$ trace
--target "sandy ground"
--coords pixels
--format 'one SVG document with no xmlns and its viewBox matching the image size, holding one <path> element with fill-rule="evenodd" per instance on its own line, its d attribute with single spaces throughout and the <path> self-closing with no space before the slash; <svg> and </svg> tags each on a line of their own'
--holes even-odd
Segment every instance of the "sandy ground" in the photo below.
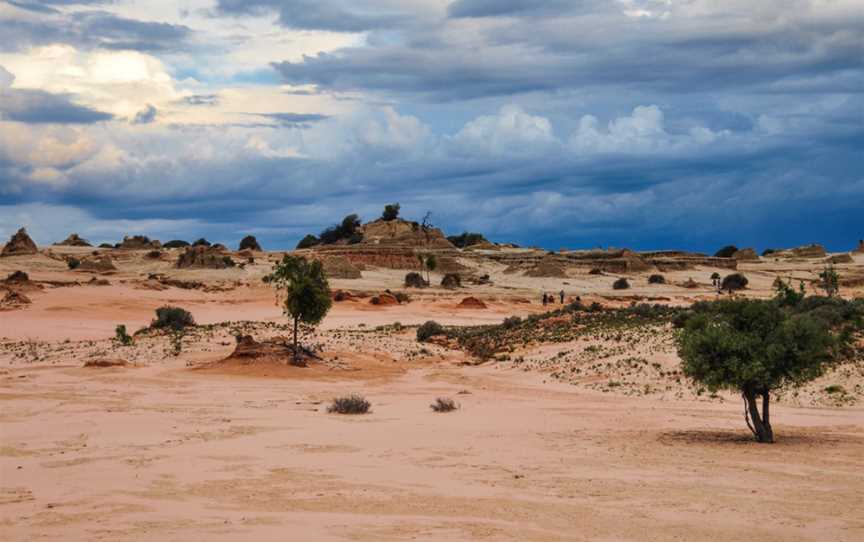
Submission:
<svg viewBox="0 0 864 542">
<path fill-rule="evenodd" d="M 243 330 L 261 338 L 285 334 L 285 321 L 260 278 L 268 267 L 266 260 L 245 270 L 176 272 L 182 279 L 224 284 L 227 291 L 141 288 L 148 273 L 169 271 L 170 265 L 129 254 L 104 286 L 85 285 L 92 275 L 67 271 L 63 263 L 45 256 L 0 259 L 0 276 L 22 267 L 43 286 L 26 309 L 0 312 L 0 537 L 4 540 L 515 540 L 864 540 L 864 411 L 859 402 L 831 408 L 777 405 L 771 413 L 779 442 L 770 446 L 750 442 L 738 399 L 658 391 L 632 397 L 625 391 L 670 380 L 615 372 L 611 364 L 644 354 L 646 371 L 656 362 L 661 376 L 678 362 L 660 335 L 637 346 L 587 339 L 515 351 L 521 359 L 477 364 L 463 353 L 413 341 L 413 329 L 402 330 L 390 324 L 414 325 L 429 319 L 452 325 L 497 323 L 507 316 L 542 312 L 538 292 L 566 290 L 568 296 L 623 305 L 639 297 L 679 304 L 713 296 L 711 290 L 648 285 L 645 276 L 632 276 L 633 289 L 623 293 L 610 290 L 613 277 L 576 276 L 563 279 L 530 279 L 487 267 L 495 284 L 450 292 L 438 289 L 411 291 L 412 303 L 382 309 L 362 300 L 337 303 L 314 340 L 321 343 L 322 361 L 309 369 L 212 365 L 234 350 L 232 334 Z M 204 327 L 188 338 L 179 357 L 171 354 L 167 336 L 141 336 L 133 347 L 119 347 L 109 339 L 120 322 L 133 331 L 148 324 L 155 308 L 168 302 L 187 307 Z M 767 296 L 774 276 L 813 277 L 814 264 L 764 262 L 742 266 L 753 284 L 747 295 Z M 332 286 L 368 294 L 398 288 L 404 271 L 370 270 L 358 281 L 335 281 Z M 372 401 L 372 414 L 343 417 L 325 412 L 331 398 L 356 391 Z M 668 273 L 669 280 L 710 282 L 711 268 Z M 439 395 L 454 398 L 462 408 L 447 414 L 432 413 L 428 405 Z M 130 367 L 82 368 L 84 360 L 125 359 Z M 458 301 L 469 294 L 485 300 L 489 309 L 459 309 Z M 560 379 L 562 360 L 587 372 Z M 600 385 L 613 379 L 633 379 L 634 387 Z M 856 372 L 843 381 L 847 388 L 864 382 Z"/>
</svg>

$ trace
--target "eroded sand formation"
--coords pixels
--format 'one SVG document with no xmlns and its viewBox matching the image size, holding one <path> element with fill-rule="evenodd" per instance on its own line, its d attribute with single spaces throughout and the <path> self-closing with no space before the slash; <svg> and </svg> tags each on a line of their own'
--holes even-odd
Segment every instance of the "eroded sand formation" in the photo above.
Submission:
<svg viewBox="0 0 864 542">
<path fill-rule="evenodd" d="M 283 253 L 238 253 L 211 247 L 165 249 L 154 259 L 152 240 L 110 251 L 63 245 L 0 260 L 0 393 L 2 424 L 0 451 L 0 528 L 6 540 L 63 540 L 254 539 L 393 540 L 740 539 L 744 538 L 860 540 L 860 496 L 864 490 L 864 373 L 861 362 L 844 364 L 800 389 L 781 389 L 773 414 L 779 441 L 771 448 L 752 443 L 743 424 L 740 397 L 726 392 L 710 393 L 682 377 L 669 323 L 649 319 L 635 326 L 607 326 L 603 309 L 624 308 L 635 302 L 677 307 L 717 297 L 711 276 L 742 272 L 750 282 L 740 296 L 769 297 L 777 277 L 814 293 L 827 260 L 836 256 L 811 247 L 761 257 L 723 258 L 673 251 L 639 253 L 621 249 L 557 252 L 492 245 L 463 250 L 417 236 L 413 227 L 376 225 L 364 243 L 313 248 L 296 253 L 351 267 L 351 272 L 332 277 L 333 308 L 317 331 L 301 330 L 307 367 L 290 366 L 292 325 L 275 304 L 272 288 L 261 280 Z M 422 269 L 416 254 L 433 254 L 458 269 L 461 285 L 442 284 L 446 269 L 432 270 L 428 287 L 405 288 L 405 273 Z M 834 259 L 844 297 L 864 295 L 864 252 Z M 181 333 L 148 329 L 156 308 L 168 304 L 187 308 L 199 324 Z M 325 412 L 332 397 L 359 392 L 372 402 L 371 414 L 349 418 Z M 430 319 L 455 330 L 497 326 L 494 334 L 440 336 L 423 343 L 416 340 L 417 327 Z M 176 265 L 189 252 L 236 259 L 236 266 Z M 452 397 L 461 408 L 448 414 L 433 413 L 428 406 L 437 397 Z M 68 268 L 70 256 L 83 262 L 109 260 L 114 269 Z M 578 300 L 596 311 L 574 314 L 560 309 Z M 122 323 L 133 342 L 125 347 L 114 336 Z M 611 287 L 621 277 L 630 282 L 627 291 Z M 554 297 L 551 306 L 540 303 L 544 293 Z M 652 274 L 662 274 L 663 283 L 649 283 Z"/>
</svg>

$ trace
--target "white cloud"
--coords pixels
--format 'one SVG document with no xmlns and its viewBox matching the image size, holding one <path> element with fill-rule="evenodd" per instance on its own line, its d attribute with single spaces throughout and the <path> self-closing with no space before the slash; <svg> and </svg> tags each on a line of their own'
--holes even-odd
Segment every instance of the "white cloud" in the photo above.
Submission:
<svg viewBox="0 0 864 542">
<path fill-rule="evenodd" d="M 528 114 L 518 105 L 511 104 L 502 107 L 496 115 L 482 116 L 470 121 L 456 134 L 451 138 L 454 152 L 473 153 L 480 152 L 493 155 L 505 154 L 528 155 L 550 150 L 550 146 L 556 143 L 551 124 L 547 118 Z"/>
</svg>

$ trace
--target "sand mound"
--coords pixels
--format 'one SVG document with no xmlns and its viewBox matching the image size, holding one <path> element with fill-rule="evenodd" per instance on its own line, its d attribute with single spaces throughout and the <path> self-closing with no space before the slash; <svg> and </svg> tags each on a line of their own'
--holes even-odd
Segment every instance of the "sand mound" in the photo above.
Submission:
<svg viewBox="0 0 864 542">
<path fill-rule="evenodd" d="M 759 260 L 759 257 L 755 250 L 751 248 L 746 248 L 738 250 L 732 256 L 735 260 L 742 261 L 746 261 Z"/>
<path fill-rule="evenodd" d="M 96 360 L 89 360 L 84 363 L 83 367 L 88 368 L 102 368 L 121 367 L 125 367 L 129 365 L 127 361 L 120 359 L 98 359 Z"/>
<path fill-rule="evenodd" d="M 76 233 L 71 233 L 65 240 L 54 244 L 57 246 L 67 246 L 88 247 L 92 246 L 88 241 L 82 238 Z"/>
<path fill-rule="evenodd" d="M 176 263 L 177 268 L 217 269 L 224 269 L 232 266 L 233 262 L 229 257 L 223 254 L 222 250 L 209 246 L 199 245 L 187 247 L 184 253 L 181 254 Z"/>
<path fill-rule="evenodd" d="M 82 260 L 76 270 L 87 272 L 105 273 L 107 272 L 116 271 L 117 269 L 110 257 L 104 255 L 100 257 Z"/>
<path fill-rule="evenodd" d="M 387 221 L 380 219 L 361 226 L 362 244 L 396 244 L 417 247 L 424 247 L 455 248 L 453 244 L 447 240 L 442 231 L 437 228 L 430 228 L 424 229 L 422 225 L 415 222 L 411 222 L 400 219 Z"/>
<path fill-rule="evenodd" d="M 391 305 L 398 305 L 399 301 L 395 296 L 389 293 L 381 293 L 381 294 L 374 296 L 370 299 L 370 303 L 374 305 L 384 306 Z"/>
<path fill-rule="evenodd" d="M 452 289 L 458 288 L 462 286 L 462 281 L 460 275 L 455 273 L 448 273 L 443 277 L 441 282 L 441 286 L 445 288 Z"/>
<path fill-rule="evenodd" d="M 150 240 L 147 236 L 139 235 L 135 236 L 124 236 L 123 240 L 116 248 L 127 250 L 138 250 L 161 249 L 161 243 L 157 240 Z"/>
<path fill-rule="evenodd" d="M 552 255 L 546 255 L 530 269 L 525 272 L 525 276 L 541 278 L 566 278 L 566 265 Z"/>
<path fill-rule="evenodd" d="M 469 296 L 465 298 L 459 303 L 458 307 L 461 308 L 482 309 L 486 309 L 487 305 L 481 300 L 477 298 Z"/>
<path fill-rule="evenodd" d="M 248 335 L 240 335 L 235 338 L 237 342 L 234 352 L 219 363 L 223 364 L 238 363 L 242 365 L 263 364 L 273 364 L 303 366 L 307 366 L 307 361 L 314 358 L 307 352 L 301 349 L 299 360 L 295 362 L 293 345 L 287 338 L 276 338 L 258 342 Z"/>
<path fill-rule="evenodd" d="M 699 288 L 699 284 L 692 279 L 693 278 L 688 278 L 688 280 L 681 284 L 681 286 L 688 289 L 692 289 Z"/>
<path fill-rule="evenodd" d="M 0 286 L 3 286 L 10 290 L 13 290 L 19 292 L 29 292 L 42 290 L 44 288 L 39 284 L 30 280 L 29 275 L 25 272 L 18 270 L 10 274 L 7 278 L 0 282 Z"/>
<path fill-rule="evenodd" d="M 14 310 L 23 308 L 32 303 L 32 302 L 27 296 L 20 292 L 12 290 L 8 290 L 2 299 L 0 299 L 0 310 Z"/>
<path fill-rule="evenodd" d="M 359 266 L 352 263 L 346 258 L 339 256 L 327 256 L 320 259 L 327 277 L 334 279 L 358 279 L 362 277 L 361 270 Z"/>
<path fill-rule="evenodd" d="M 30 282 L 29 276 L 25 271 L 17 270 L 10 274 L 3 282 L 8 285 L 19 284 L 24 284 Z"/>
<path fill-rule="evenodd" d="M 38 253 L 38 249 L 36 245 L 26 232 L 25 228 L 20 228 L 9 240 L 0 253 L 0 257 L 20 255 L 30 255 Z"/>
</svg>

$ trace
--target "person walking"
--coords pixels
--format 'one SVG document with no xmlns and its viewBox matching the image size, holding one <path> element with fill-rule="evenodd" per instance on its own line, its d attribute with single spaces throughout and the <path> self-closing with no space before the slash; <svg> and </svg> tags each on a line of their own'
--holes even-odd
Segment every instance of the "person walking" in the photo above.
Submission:
<svg viewBox="0 0 864 542">
<path fill-rule="evenodd" d="M 560 298 L 560 302 L 562 305 L 564 304 L 565 294 L 564 290 L 562 289 L 559 294 Z"/>
</svg>

